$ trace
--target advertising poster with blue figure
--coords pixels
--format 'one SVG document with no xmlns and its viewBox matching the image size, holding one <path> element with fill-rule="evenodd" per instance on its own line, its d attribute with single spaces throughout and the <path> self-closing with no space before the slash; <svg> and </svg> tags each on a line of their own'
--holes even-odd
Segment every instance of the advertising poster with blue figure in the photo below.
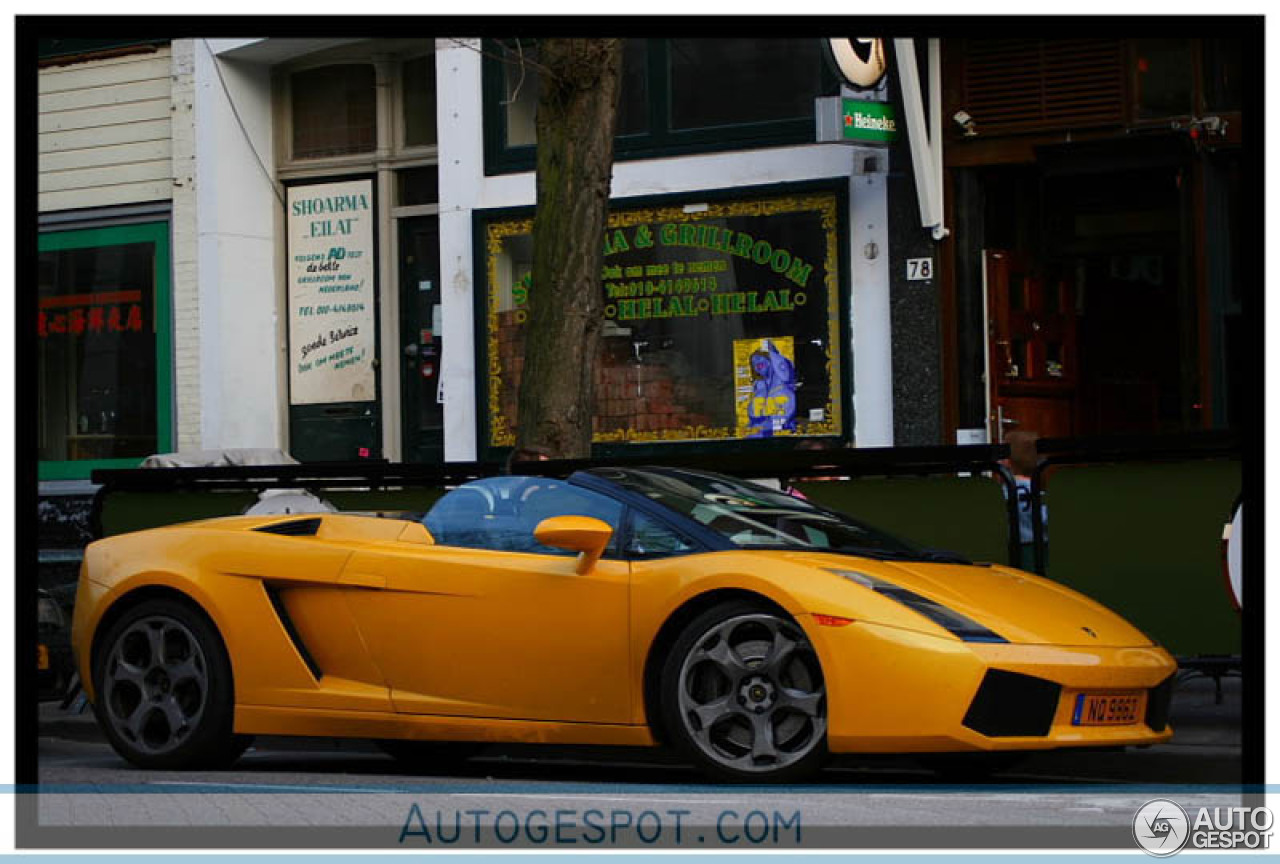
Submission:
<svg viewBox="0 0 1280 864">
<path fill-rule="evenodd" d="M 735 388 L 738 432 L 741 437 L 757 438 L 796 433 L 796 382 L 793 336 L 734 340 Z"/>
</svg>

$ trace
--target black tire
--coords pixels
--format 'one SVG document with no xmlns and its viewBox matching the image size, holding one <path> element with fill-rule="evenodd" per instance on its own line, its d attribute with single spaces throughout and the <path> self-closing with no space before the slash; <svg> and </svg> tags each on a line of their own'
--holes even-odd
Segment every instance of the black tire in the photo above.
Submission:
<svg viewBox="0 0 1280 864">
<path fill-rule="evenodd" d="M 129 608 L 112 624 L 98 644 L 92 662 L 95 715 L 114 751 L 136 766 L 151 769 L 221 768 L 233 763 L 252 742 L 252 736 L 234 735 L 234 685 L 229 657 L 220 635 L 204 614 L 189 603 L 170 599 L 151 599 Z"/>
<path fill-rule="evenodd" d="M 660 718 L 670 741 L 703 772 L 719 781 L 741 783 L 796 782 L 812 776 L 827 762 L 825 685 L 817 656 L 800 626 L 782 611 L 761 603 L 739 600 L 719 604 L 694 618 L 678 636 L 664 660 L 659 687 Z"/>
<path fill-rule="evenodd" d="M 396 739 L 383 739 L 376 742 L 380 749 L 398 761 L 404 767 L 414 773 L 426 774 L 452 770 L 479 753 L 483 745 L 467 742 L 427 741 Z"/>
</svg>

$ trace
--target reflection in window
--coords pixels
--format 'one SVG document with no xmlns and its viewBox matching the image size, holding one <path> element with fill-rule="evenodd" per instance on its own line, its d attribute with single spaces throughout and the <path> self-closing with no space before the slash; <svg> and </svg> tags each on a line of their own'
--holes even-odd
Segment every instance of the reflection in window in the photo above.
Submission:
<svg viewBox="0 0 1280 864">
<path fill-rule="evenodd" d="M 694 547 L 679 535 L 656 520 L 638 511 L 632 510 L 633 514 L 630 539 L 627 550 L 628 554 L 634 557 L 651 558 L 660 558 L 694 551 Z"/>
<path fill-rule="evenodd" d="M 404 61 L 401 67 L 402 77 L 402 115 L 404 119 L 404 146 L 422 146 L 437 144 L 436 113 L 436 71 L 434 54 Z"/>
<path fill-rule="evenodd" d="M 594 442 L 604 443 L 761 438 L 789 435 L 837 435 L 841 433 L 838 280 L 836 257 L 836 204 L 833 194 L 815 194 L 796 197 L 714 203 L 690 213 L 682 206 L 610 213 L 603 270 L 604 316 L 602 347 L 595 374 Z M 487 228 L 489 300 L 487 326 L 490 446 L 510 446 L 514 441 L 528 304 L 531 291 L 532 219 L 492 222 Z"/>
<path fill-rule="evenodd" d="M 553 555 L 573 555 L 572 551 L 544 546 L 535 539 L 534 531 L 543 520 L 556 516 L 588 516 L 605 522 L 616 531 L 621 518 L 622 505 L 609 497 L 553 479 L 537 477 L 508 476 L 488 478 L 462 485 L 443 496 L 422 520 L 438 545 Z M 611 539 L 609 549 L 615 548 Z"/>
<path fill-rule="evenodd" d="M 51 462 L 148 456 L 157 450 L 155 247 L 150 241 L 120 245 L 40 251 L 37 333 L 39 460 Z"/>
<path fill-rule="evenodd" d="M 533 146 L 536 142 L 536 110 L 540 89 L 536 43 L 525 41 L 518 44 L 514 40 L 504 44 L 502 68 L 504 89 L 502 98 L 506 122 L 506 147 Z M 629 39 L 624 42 L 621 86 L 616 131 L 617 136 L 634 135 L 649 131 L 648 102 L 648 74 L 647 41 L 642 39 Z"/>
<path fill-rule="evenodd" d="M 291 78 L 293 145 L 293 158 L 321 157 L 374 151 L 376 145 L 376 91 L 374 66 L 365 64 L 343 64 L 323 67 L 294 73 Z"/>
</svg>

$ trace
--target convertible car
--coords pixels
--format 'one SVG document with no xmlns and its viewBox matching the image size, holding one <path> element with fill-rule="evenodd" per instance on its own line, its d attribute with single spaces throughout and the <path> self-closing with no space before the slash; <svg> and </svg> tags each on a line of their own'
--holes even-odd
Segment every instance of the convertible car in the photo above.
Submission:
<svg viewBox="0 0 1280 864">
<path fill-rule="evenodd" d="M 931 754 L 946 759 L 1059 748 L 1149 745 L 1165 741 L 1175 662 L 1143 633 L 1087 597 L 1030 573 L 915 547 L 838 513 L 756 484 L 700 471 L 657 468 L 593 468 L 562 480 L 514 475 L 477 480 L 448 491 L 421 520 L 323 513 L 220 518 L 122 535 L 94 543 L 87 550 L 75 607 L 73 634 L 79 670 L 106 736 L 121 755 L 140 766 L 176 768 L 228 764 L 256 734 L 374 738 L 391 753 L 430 770 L 484 742 L 538 742 L 675 747 L 715 779 L 756 782 L 800 779 L 818 769 L 831 753 Z"/>
</svg>

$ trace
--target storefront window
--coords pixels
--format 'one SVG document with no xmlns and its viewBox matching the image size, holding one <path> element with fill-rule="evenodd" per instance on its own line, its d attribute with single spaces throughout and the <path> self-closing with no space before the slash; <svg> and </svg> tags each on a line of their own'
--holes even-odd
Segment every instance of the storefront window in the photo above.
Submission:
<svg viewBox="0 0 1280 864">
<path fill-rule="evenodd" d="M 376 91 L 374 66 L 366 64 L 342 64 L 301 71 L 291 75 L 293 146 L 293 158 L 308 158 L 370 152 L 376 148 Z"/>
<path fill-rule="evenodd" d="M 842 434 L 837 198 L 828 192 L 783 197 L 612 210 L 606 234 L 603 274 L 605 331 L 596 377 L 595 442 L 602 443 L 760 439 L 784 436 L 836 436 Z M 488 285 L 486 322 L 488 445 L 499 448 L 513 445 L 531 278 L 532 217 L 490 222 L 486 227 Z"/>
<path fill-rule="evenodd" d="M 38 433 L 41 479 L 82 477 L 98 466 L 132 466 L 147 455 L 169 449 L 168 230 L 167 222 L 142 225 L 44 234 L 40 237 L 37 334 L 38 356 Z"/>
</svg>

